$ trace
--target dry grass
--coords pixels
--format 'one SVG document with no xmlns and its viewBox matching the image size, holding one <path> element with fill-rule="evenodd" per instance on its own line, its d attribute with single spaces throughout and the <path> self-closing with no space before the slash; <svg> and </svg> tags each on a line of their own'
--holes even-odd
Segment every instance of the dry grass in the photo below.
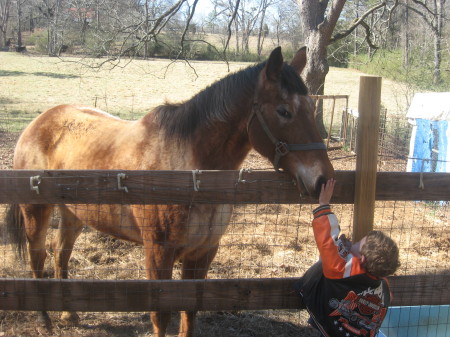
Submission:
<svg viewBox="0 0 450 337">
<path fill-rule="evenodd" d="M 67 63 L 55 58 L 36 58 L 0 52 L 0 111 L 19 111 L 37 115 L 40 111 L 61 103 L 97 104 L 101 109 L 132 119 L 167 100 L 176 102 L 187 99 L 200 90 L 228 73 L 225 63 L 207 63 L 203 62 L 171 64 L 165 60 L 133 61 L 124 68 L 93 70 L 76 63 Z M 299 276 L 318 259 L 310 226 L 312 205 L 247 205 L 237 207 L 231 224 L 223 238 L 220 250 L 211 267 L 209 278 L 266 277 L 280 277 Z M 385 230 L 400 243 L 402 267 L 397 274 L 411 274 L 449 269 L 448 248 L 450 244 L 449 209 L 431 204 L 408 202 L 377 203 L 376 216 L 377 228 Z M 151 336 L 151 326 L 146 315 L 139 313 L 83 313 L 80 326 L 66 327 L 60 324 L 57 313 L 51 313 L 55 323 L 54 330 L 49 333 L 36 326 L 33 313 L 0 312 L 0 336 Z M 121 279 L 144 278 L 142 249 L 136 245 L 109 238 L 97 232 L 85 230 L 78 241 L 70 265 L 72 278 Z M 220 313 L 205 312 L 199 315 L 196 336 L 252 337 L 283 336 L 318 336 L 307 324 L 305 312 L 277 310 L 279 311 Z M 326 94 L 350 94 L 350 107 L 357 107 L 359 72 L 331 68 L 326 85 Z M 17 263 L 8 244 L 0 236 L 0 277 L 30 277 L 28 268 Z M 383 81 L 383 104 L 397 111 L 404 111 L 405 104 L 400 85 Z M 2 169 L 11 168 L 12 149 L 16 135 L 0 132 L 0 164 Z M 336 205 L 334 209 L 341 221 L 343 233 L 351 233 L 352 205 Z M 330 156 L 336 169 L 354 169 L 354 161 L 341 158 L 349 155 L 341 151 L 331 151 Z M 270 164 L 252 151 L 243 166 L 253 168 L 270 168 Z M 53 276 L 52 253 L 49 248 L 46 269 L 48 276 Z M 170 328 L 171 336 L 177 333 L 177 321 L 175 313 Z M 229 68 L 234 71 L 248 65 L 243 63 L 232 63 Z M 175 277 L 180 277 L 178 265 Z"/>
<path fill-rule="evenodd" d="M 28 112 L 36 114 L 55 105 L 68 103 L 94 105 L 114 114 L 137 116 L 166 101 L 179 102 L 187 99 L 210 84 L 226 75 L 229 70 L 233 72 L 249 65 L 248 63 L 230 63 L 229 67 L 223 62 L 193 62 L 189 64 L 181 62 L 173 63 L 167 60 L 133 61 L 122 61 L 111 70 L 112 64 L 98 70 L 86 67 L 102 60 L 66 58 L 31 57 L 12 53 L 0 53 L 0 76 L 2 80 L 0 88 L 0 110 Z M 356 109 L 358 105 L 359 78 L 363 73 L 345 69 L 331 68 L 325 84 L 325 94 L 346 94 L 350 96 L 349 106 Z M 382 104 L 392 112 L 405 112 L 407 99 L 403 93 L 408 91 L 405 86 L 384 79 L 382 89 Z"/>
</svg>

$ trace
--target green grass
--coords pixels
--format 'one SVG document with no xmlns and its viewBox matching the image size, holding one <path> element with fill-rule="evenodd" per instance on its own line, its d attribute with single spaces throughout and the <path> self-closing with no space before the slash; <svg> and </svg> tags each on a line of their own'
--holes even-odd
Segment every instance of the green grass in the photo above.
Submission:
<svg viewBox="0 0 450 337">
<path fill-rule="evenodd" d="M 431 53 L 422 54 L 420 51 L 413 51 L 411 56 L 409 66 L 403 65 L 403 52 L 399 50 L 387 51 L 389 50 L 379 50 L 369 62 L 367 55 L 362 55 L 352 56 L 351 66 L 369 74 L 374 74 L 397 81 L 405 83 L 415 89 L 430 91 L 447 91 L 450 86 L 450 72 L 445 71 L 446 62 L 444 61 L 448 59 L 448 54 L 444 53 L 442 56 L 441 72 L 442 82 L 438 84 L 433 84 L 433 77 L 434 65 Z"/>
<path fill-rule="evenodd" d="M 248 66 L 255 62 L 237 62 L 209 61 L 175 62 L 165 59 L 135 60 L 124 59 L 113 63 L 106 63 L 98 69 L 99 62 L 105 62 L 106 59 L 79 58 L 71 57 L 58 58 L 54 57 L 31 56 L 15 53 L 0 53 L 0 118 L 10 118 L 14 115 L 30 119 L 50 108 L 60 104 L 75 104 L 93 106 L 125 119 L 137 119 L 155 107 L 166 102 L 176 103 L 187 100 L 214 82 L 227 75 Z M 349 107 L 357 109 L 360 72 L 346 69 L 331 68 L 326 80 L 325 95 L 350 94 Z M 406 99 L 400 94 L 398 85 L 393 89 L 390 83 L 383 81 L 382 104 L 390 107 L 389 113 L 395 110 L 404 111 Z M 282 52 L 285 60 L 290 62 L 289 47 Z M 341 111 L 343 102 L 339 101 L 336 106 L 336 111 Z M 335 116 L 334 126 L 338 123 L 339 118 Z"/>
<path fill-rule="evenodd" d="M 228 74 L 228 70 L 233 72 L 247 66 L 248 63 L 230 62 L 229 66 L 224 62 L 203 62 L 193 61 L 189 63 L 158 59 L 144 60 L 134 60 L 124 59 L 112 63 L 108 62 L 99 68 L 99 64 L 107 59 L 100 59 L 67 57 L 61 58 L 23 55 L 15 53 L 0 53 L 0 113 L 8 113 L 9 115 L 28 114 L 35 115 L 59 104 L 75 104 L 87 106 L 93 106 L 125 119 L 136 119 L 142 116 L 156 106 L 163 104 L 167 101 L 175 103 L 189 99 L 215 81 Z"/>
<path fill-rule="evenodd" d="M 0 104 L 0 131 L 4 132 L 13 133 L 21 132 L 37 115 L 37 113 L 32 113 L 21 110 L 3 110 Z"/>
</svg>

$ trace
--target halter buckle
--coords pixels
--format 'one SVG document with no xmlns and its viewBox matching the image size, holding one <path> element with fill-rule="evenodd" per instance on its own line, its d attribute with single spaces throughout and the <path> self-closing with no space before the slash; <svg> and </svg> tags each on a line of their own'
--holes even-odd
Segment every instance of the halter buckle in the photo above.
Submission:
<svg viewBox="0 0 450 337">
<path fill-rule="evenodd" d="M 288 145 L 285 143 L 281 141 L 280 141 L 275 144 L 275 150 L 280 156 L 284 156 L 288 154 L 289 150 Z"/>
</svg>

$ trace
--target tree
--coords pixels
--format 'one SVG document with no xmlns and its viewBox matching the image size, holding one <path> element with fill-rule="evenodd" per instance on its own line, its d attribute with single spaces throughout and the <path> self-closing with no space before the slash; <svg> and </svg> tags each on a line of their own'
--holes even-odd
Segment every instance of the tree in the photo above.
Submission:
<svg viewBox="0 0 450 337">
<path fill-rule="evenodd" d="M 29 0 L 16 0 L 17 18 L 17 36 L 16 51 L 21 51 L 26 47 L 23 47 L 22 42 L 22 32 L 23 12 L 23 8 L 24 4 Z"/>
<path fill-rule="evenodd" d="M 271 19 L 270 21 L 273 33 L 277 41 L 277 45 L 281 45 L 281 40 L 289 41 L 294 50 L 299 48 L 301 43 L 303 43 L 303 33 L 301 27 L 300 15 L 292 15 L 299 12 L 299 6 L 295 0 L 291 0 L 289 1 L 280 1 L 276 3 L 275 10 L 271 14 Z"/>
<path fill-rule="evenodd" d="M 442 43 L 445 19 L 445 6 L 446 0 L 435 0 L 429 1 L 411 0 L 411 2 L 403 4 L 407 7 L 407 9 L 419 16 L 424 21 L 431 31 L 433 37 L 434 51 L 434 60 L 433 83 L 437 85 L 441 83 L 441 76 L 442 50 Z"/>
<path fill-rule="evenodd" d="M 10 10 L 12 2 L 12 0 L 0 0 L 0 33 L 1 31 L 0 47 L 8 46 L 6 45 L 8 44 L 7 37 L 8 25 L 10 17 Z"/>
<path fill-rule="evenodd" d="M 259 56 L 261 55 L 266 32 L 268 32 L 268 27 L 266 24 L 266 20 L 268 9 L 278 1 L 274 0 L 230 0 L 226 1 L 220 0 L 213 0 L 214 7 L 218 17 L 225 21 L 228 27 L 228 36 L 234 33 L 235 39 L 235 54 L 248 54 L 250 51 L 250 37 L 256 35 L 257 39 L 257 44 L 256 51 Z M 224 43 L 224 49 L 228 48 L 227 43 Z M 230 31 L 232 26 L 234 26 L 234 32 Z"/>
<path fill-rule="evenodd" d="M 324 85 L 326 76 L 329 70 L 329 65 L 327 59 L 327 48 L 332 43 L 347 36 L 359 26 L 363 26 L 366 31 L 366 42 L 371 44 L 370 33 L 370 27 L 364 20 L 372 13 L 379 9 L 388 7 L 389 1 L 381 1 L 370 8 L 357 19 L 352 22 L 344 31 L 338 33 L 333 36 L 338 20 L 346 3 L 346 0 L 324 0 L 318 1 L 302 0 L 298 0 L 300 8 L 300 15 L 302 19 L 303 31 L 305 35 L 305 41 L 308 48 L 307 55 L 308 62 L 303 74 L 308 88 L 312 94 L 320 95 L 324 95 Z M 322 105 L 318 106 L 316 117 L 317 124 L 322 137 L 327 138 L 327 132 L 323 123 L 323 114 Z M 397 6 L 397 0 L 391 4 L 390 11 Z"/>
<path fill-rule="evenodd" d="M 258 33 L 257 48 L 257 52 L 258 56 L 261 56 L 262 51 L 265 37 L 269 34 L 269 29 L 265 21 L 267 9 L 271 6 L 272 2 L 271 0 L 263 0 L 260 2 L 261 6 L 261 13 L 259 21 Z"/>
<path fill-rule="evenodd" d="M 57 56 L 59 51 L 58 44 L 61 44 L 60 39 L 60 33 L 59 29 L 61 18 L 62 4 L 63 0 L 41 0 L 37 3 L 37 7 L 41 14 L 46 20 L 48 41 L 47 46 L 47 51 L 49 56 Z"/>
</svg>

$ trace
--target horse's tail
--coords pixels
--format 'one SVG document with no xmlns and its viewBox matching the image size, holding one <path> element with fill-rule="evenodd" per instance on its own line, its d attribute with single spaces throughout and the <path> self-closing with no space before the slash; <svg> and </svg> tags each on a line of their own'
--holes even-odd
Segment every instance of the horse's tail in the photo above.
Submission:
<svg viewBox="0 0 450 337">
<path fill-rule="evenodd" d="M 8 240 L 15 248 L 16 255 L 20 260 L 25 261 L 26 259 L 26 236 L 24 222 L 24 218 L 21 210 L 18 204 L 10 204 L 7 210 L 5 220 Z"/>
</svg>

